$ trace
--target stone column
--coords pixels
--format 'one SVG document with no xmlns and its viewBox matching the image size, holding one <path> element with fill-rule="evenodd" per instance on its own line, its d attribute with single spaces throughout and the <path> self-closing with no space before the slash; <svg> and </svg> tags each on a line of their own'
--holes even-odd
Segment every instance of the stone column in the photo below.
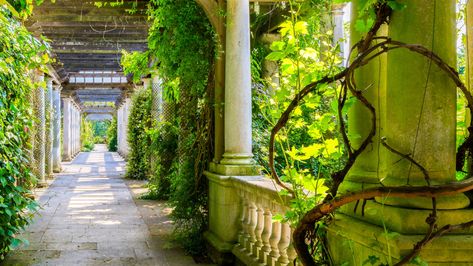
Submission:
<svg viewBox="0 0 473 266">
<path fill-rule="evenodd" d="M 38 186 L 43 186 L 47 185 L 45 171 L 46 130 L 45 103 L 45 89 L 43 86 L 39 86 L 39 87 L 35 89 L 35 109 L 34 115 L 36 120 L 35 127 L 36 136 L 35 141 L 34 153 L 35 163 L 35 167 L 33 171 L 38 181 Z M 37 72 L 35 75 L 36 82 L 44 82 L 44 74 Z"/>
<path fill-rule="evenodd" d="M 117 111 L 117 150 L 119 154 L 123 156 L 123 144 L 124 137 L 123 139 L 124 133 L 124 105 L 125 104 L 121 103 Z"/>
<path fill-rule="evenodd" d="M 61 102 L 60 93 L 61 87 L 57 86 L 53 88 L 53 117 L 52 122 L 53 142 L 52 158 L 53 160 L 53 171 L 57 173 L 61 172 L 61 113 Z"/>
<path fill-rule="evenodd" d="M 68 97 L 63 99 L 63 153 L 63 160 L 66 161 L 70 161 L 72 158 L 72 103 L 72 99 Z"/>
<path fill-rule="evenodd" d="M 53 137 L 54 139 L 53 130 L 53 88 L 52 79 L 48 78 L 46 83 L 47 85 L 46 95 L 45 108 L 45 113 L 47 124 L 46 131 L 45 154 L 45 173 L 47 178 L 52 177 L 53 173 L 53 159 L 52 155 L 53 151 Z"/>
<path fill-rule="evenodd" d="M 344 19 L 343 21 L 344 14 L 343 10 L 345 6 L 345 4 L 334 4 L 332 10 L 333 36 L 333 41 L 335 45 L 339 45 L 340 56 L 343 58 L 344 56 Z"/>
<path fill-rule="evenodd" d="M 127 157 L 129 153 L 128 134 L 128 128 L 129 116 L 131 108 L 131 98 L 127 97 L 125 100 L 124 107 L 124 120 L 123 127 L 124 125 L 123 136 L 123 144 L 124 144 L 123 148 L 125 157 Z"/>
<path fill-rule="evenodd" d="M 410 156 L 428 171 L 432 184 L 444 184 L 455 180 L 456 89 L 454 84 L 443 71 L 427 58 L 404 49 L 398 49 L 389 52 L 386 56 L 376 59 L 355 73 L 358 87 L 376 109 L 379 134 L 373 140 L 372 144 L 361 154 L 343 186 L 342 193 L 346 191 L 360 191 L 371 186 L 428 185 L 421 170 L 407 160 L 389 150 L 381 144 L 382 139 L 397 151 Z M 362 265 L 368 256 L 373 255 L 381 259 L 378 263 L 388 263 L 388 253 L 394 262 L 406 255 L 428 230 L 426 220 L 431 213 L 432 203 L 430 198 L 399 199 L 387 196 L 366 201 L 361 208 L 356 208 L 354 203 L 342 207 L 335 220 L 328 228 L 328 241 L 334 264 L 339 265 L 346 261 L 353 265 Z M 413 44 L 419 44 L 431 49 L 451 66 L 455 66 L 456 50 L 456 17 L 454 0 L 414 0 L 408 2 L 408 7 L 401 11 L 393 11 L 389 25 L 389 31 L 384 31 L 390 39 Z M 422 259 L 434 265 L 447 264 L 452 265 L 473 259 L 471 252 L 467 249 L 457 249 L 457 243 L 463 242 L 465 246 L 473 244 L 471 237 L 459 236 L 450 236 L 439 241 L 431 243 L 422 250 Z M 460 195 L 437 198 L 439 228 L 447 224 L 456 224 L 468 221 L 473 217 L 473 211 L 466 209 L 471 203 L 465 195 Z M 349 133 L 353 136 L 361 134 L 361 138 L 353 139 L 352 143 L 357 147 L 370 129 L 371 115 L 359 105 L 354 105 L 349 115 Z M 352 29 L 353 42 L 357 42 L 360 37 L 356 30 Z M 357 7 L 361 1 L 354 1 L 353 14 L 357 14 Z M 348 241 L 351 242 L 349 250 L 342 244 Z M 392 236 L 379 239 L 389 231 Z M 450 252 L 456 256 L 449 256 Z"/>
<path fill-rule="evenodd" d="M 253 165 L 252 142 L 252 121 L 251 92 L 250 47 L 250 30 L 249 1 L 229 0 L 227 4 L 226 55 L 225 84 L 225 151 L 221 163 L 229 165 Z"/>
<path fill-rule="evenodd" d="M 161 121 L 162 109 L 163 102 L 162 91 L 162 82 L 160 78 L 157 73 L 153 73 L 151 82 L 152 92 L 153 101 L 152 102 L 152 116 L 155 121 L 159 123 Z"/>
</svg>

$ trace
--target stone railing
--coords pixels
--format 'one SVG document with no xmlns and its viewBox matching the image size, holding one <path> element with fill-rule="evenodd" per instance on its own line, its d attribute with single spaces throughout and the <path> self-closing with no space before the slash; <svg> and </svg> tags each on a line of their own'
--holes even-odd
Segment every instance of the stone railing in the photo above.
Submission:
<svg viewBox="0 0 473 266">
<path fill-rule="evenodd" d="M 225 232 L 232 231 L 233 227 L 237 228 L 233 235 L 233 240 L 228 249 L 237 259 L 237 264 L 254 265 L 268 265 L 272 266 L 293 265 L 297 255 L 292 244 L 292 229 L 288 223 L 282 223 L 273 219 L 274 215 L 279 214 L 284 214 L 288 208 L 286 204 L 290 198 L 279 195 L 276 185 L 270 180 L 262 177 L 251 177 L 245 176 L 225 177 L 223 183 L 221 177 L 208 174 L 210 185 L 210 220 L 210 235 L 215 234 L 213 238 L 218 237 L 218 229 L 211 226 L 225 226 Z M 212 193 L 212 189 L 225 188 L 225 199 L 234 198 L 234 205 L 227 202 L 223 208 L 211 208 L 217 199 L 212 199 L 221 193 Z M 217 215 L 222 219 L 226 220 L 225 225 L 222 223 L 212 223 L 212 211 L 219 211 L 225 213 Z M 235 195 L 230 197 L 230 193 Z M 236 212 L 237 215 L 231 214 Z"/>
</svg>

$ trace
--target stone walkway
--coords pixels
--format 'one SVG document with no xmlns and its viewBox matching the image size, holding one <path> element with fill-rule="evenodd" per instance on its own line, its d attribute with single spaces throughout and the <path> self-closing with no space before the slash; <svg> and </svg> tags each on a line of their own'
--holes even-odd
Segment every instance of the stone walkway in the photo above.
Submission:
<svg viewBox="0 0 473 266">
<path fill-rule="evenodd" d="M 166 240 L 172 230 L 172 224 L 168 217 L 170 211 L 163 202 L 139 200 L 136 195 L 144 191 L 143 182 L 129 181 L 123 179 L 125 163 L 118 154 L 107 152 L 103 145 L 97 145 L 96 151 L 89 153 L 80 153 L 72 163 L 63 164 L 63 173 L 57 175 L 48 188 L 34 191 L 42 207 L 33 224 L 28 227 L 23 237 L 29 240 L 31 244 L 11 253 L 2 265 L 195 265 L 192 258 L 184 255 L 183 251 L 177 248 L 166 248 L 170 244 Z"/>
</svg>

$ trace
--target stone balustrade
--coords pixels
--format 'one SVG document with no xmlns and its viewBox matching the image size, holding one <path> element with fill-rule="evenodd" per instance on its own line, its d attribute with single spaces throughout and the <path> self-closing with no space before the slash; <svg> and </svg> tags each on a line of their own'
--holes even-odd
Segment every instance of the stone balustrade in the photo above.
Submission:
<svg viewBox="0 0 473 266">
<path fill-rule="evenodd" d="M 292 243 L 292 229 L 289 223 L 282 223 L 273 219 L 276 214 L 284 214 L 288 209 L 287 204 L 290 199 L 286 196 L 281 196 L 278 192 L 279 188 L 270 180 L 264 177 L 254 176 L 251 177 L 245 176 L 226 177 L 224 183 L 220 182 L 212 182 L 219 176 L 214 176 L 210 173 L 206 173 L 210 181 L 210 187 L 212 192 L 213 185 L 224 185 L 227 189 L 230 188 L 234 194 L 237 208 L 226 208 L 227 217 L 237 217 L 237 221 L 233 221 L 226 220 L 225 224 L 235 224 L 239 228 L 231 249 L 231 253 L 242 263 L 246 265 L 267 265 L 272 266 L 293 265 L 297 255 Z M 217 232 L 223 228 L 212 228 L 212 225 L 216 226 L 223 225 L 222 223 L 211 223 L 210 232 L 214 231 Z M 210 198 L 211 206 L 215 201 L 214 197 L 219 195 L 211 193 Z M 238 212 L 238 215 L 234 215 L 230 212 Z M 212 206 L 210 217 L 212 218 Z M 227 198 L 232 196 L 226 194 Z"/>
</svg>

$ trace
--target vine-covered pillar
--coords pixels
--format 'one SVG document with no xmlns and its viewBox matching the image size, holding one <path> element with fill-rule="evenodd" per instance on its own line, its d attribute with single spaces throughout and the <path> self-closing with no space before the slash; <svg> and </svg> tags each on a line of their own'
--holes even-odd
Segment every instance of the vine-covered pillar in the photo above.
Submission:
<svg viewBox="0 0 473 266">
<path fill-rule="evenodd" d="M 206 172 L 209 182 L 209 230 L 204 234 L 211 248 L 212 258 L 221 264 L 232 263 L 233 258 L 232 249 L 237 240 L 241 201 L 229 176 L 249 176 L 258 174 L 258 168 L 254 163 L 252 151 L 252 105 L 250 50 L 250 12 L 249 1 L 229 0 L 226 2 L 225 63 L 225 93 L 219 92 L 215 97 L 224 97 L 224 119 L 215 121 L 224 122 L 223 137 L 215 140 L 224 141 L 224 153 L 221 160 L 217 163 L 219 157 L 218 155 L 210 165 L 210 170 Z M 222 113 L 217 110 L 216 118 Z M 218 127 L 215 134 L 219 134 Z"/>
<path fill-rule="evenodd" d="M 151 76 L 152 99 L 152 110 L 151 110 L 154 121 L 159 122 L 161 121 L 163 99 L 162 94 L 162 82 L 157 72 L 153 72 Z"/>
<path fill-rule="evenodd" d="M 53 99 L 52 112 L 52 121 L 51 125 L 52 127 L 53 141 L 52 145 L 53 147 L 52 152 L 53 168 L 53 172 L 59 173 L 61 170 L 61 95 L 60 97 L 61 91 L 61 87 L 62 86 L 58 85 L 53 88 L 52 95 Z"/>
<path fill-rule="evenodd" d="M 377 134 L 368 147 L 360 156 L 343 184 L 341 194 L 350 191 L 358 191 L 375 186 L 427 186 L 428 182 L 421 169 L 410 161 L 396 153 L 392 149 L 412 158 L 427 171 L 431 184 L 444 184 L 455 181 L 456 86 L 443 71 L 428 58 L 404 49 L 395 49 L 384 56 L 375 59 L 355 72 L 357 87 L 376 109 Z M 430 227 L 425 221 L 432 213 L 432 199 L 425 198 L 401 199 L 387 196 L 363 202 L 344 205 L 328 228 L 328 244 L 334 264 L 362 265 L 370 256 L 380 259 L 379 263 L 392 264 L 409 253 L 417 241 L 421 240 Z M 455 0 L 415 0 L 409 2 L 405 9 L 393 11 L 388 28 L 379 32 L 390 39 L 412 44 L 418 44 L 432 50 L 451 66 L 455 67 L 456 49 L 456 27 Z M 432 265 L 464 263 L 473 259 L 473 254 L 465 247 L 473 244 L 471 238 L 460 234 L 435 241 L 425 247 L 420 256 Z M 464 194 L 436 198 L 438 210 L 438 227 L 473 220 L 473 211 L 468 208 L 470 201 Z M 349 133 L 356 148 L 371 130 L 371 115 L 363 105 L 357 103 L 349 112 Z M 352 27 L 351 34 L 354 43 L 360 40 L 362 36 Z M 357 13 L 359 1 L 354 1 L 353 14 Z"/>
<path fill-rule="evenodd" d="M 72 121 L 72 99 L 69 97 L 65 97 L 61 100 L 63 100 L 63 142 L 62 149 L 63 147 L 63 152 L 62 156 L 64 161 L 70 161 L 72 158 Z"/>
<path fill-rule="evenodd" d="M 45 155 L 46 133 L 45 101 L 44 75 L 45 74 L 39 71 L 36 71 L 35 76 L 35 80 L 40 85 L 35 89 L 34 104 L 35 102 L 34 111 L 34 116 L 36 120 L 35 125 L 35 143 L 34 152 L 35 164 L 33 169 L 33 173 L 36 177 L 38 181 L 38 186 L 43 186 L 47 185 L 45 171 Z"/>
<path fill-rule="evenodd" d="M 46 86 L 45 109 L 45 114 L 47 123 L 46 124 L 46 131 L 45 154 L 45 169 L 46 177 L 52 177 L 53 173 L 53 159 L 52 155 L 53 151 L 53 137 L 54 139 L 53 130 L 53 80 L 49 77 L 46 82 Z"/>
</svg>

